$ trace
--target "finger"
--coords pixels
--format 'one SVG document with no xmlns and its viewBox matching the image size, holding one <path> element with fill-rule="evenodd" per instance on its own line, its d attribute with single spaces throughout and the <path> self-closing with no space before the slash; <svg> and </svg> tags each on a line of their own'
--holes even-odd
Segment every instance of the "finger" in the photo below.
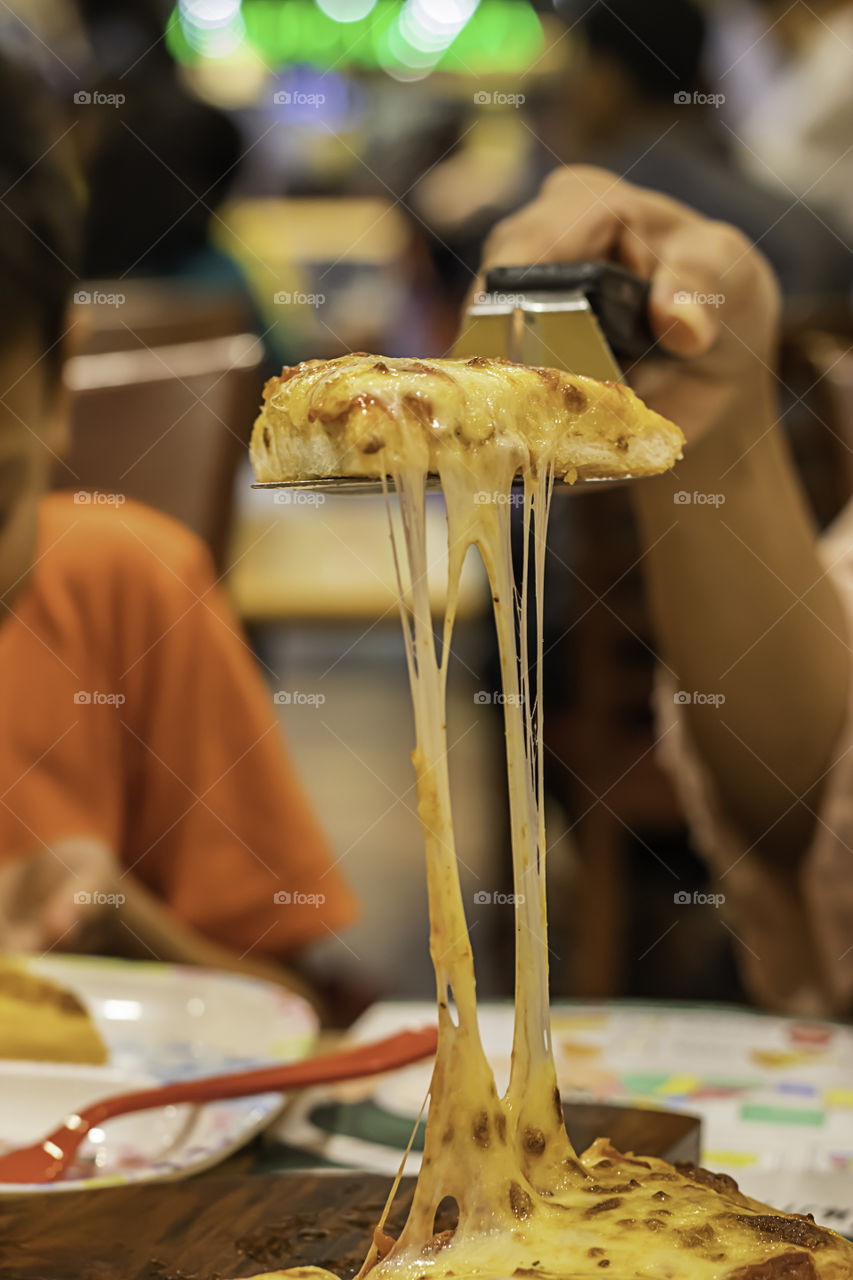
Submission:
<svg viewBox="0 0 853 1280">
<path fill-rule="evenodd" d="M 653 332 L 663 348 L 679 356 L 694 358 L 703 355 L 711 349 L 719 337 L 720 323 L 708 300 L 713 296 L 691 287 L 694 282 L 683 272 L 663 264 L 653 274 L 648 306 L 649 319 Z"/>
<path fill-rule="evenodd" d="M 660 263 L 653 273 L 649 309 L 651 323 L 663 346 L 682 356 L 698 357 L 710 350 L 721 334 L 726 307 L 731 303 L 737 309 L 745 300 L 740 296 L 756 287 L 755 250 L 747 238 L 729 226 L 704 220 L 698 220 L 678 227 L 665 237 L 660 248 Z"/>
<path fill-rule="evenodd" d="M 536 201 L 497 225 L 485 243 L 484 265 L 515 265 L 548 261 L 615 260 L 648 277 L 657 261 L 656 244 L 683 223 L 700 223 L 702 219 L 678 201 L 631 185 L 606 171 L 580 166 L 553 171 Z"/>
</svg>

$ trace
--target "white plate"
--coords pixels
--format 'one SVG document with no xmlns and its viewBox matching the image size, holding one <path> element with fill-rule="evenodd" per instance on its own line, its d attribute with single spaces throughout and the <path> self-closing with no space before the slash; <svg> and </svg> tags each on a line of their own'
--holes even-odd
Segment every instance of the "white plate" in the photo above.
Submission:
<svg viewBox="0 0 853 1280">
<path fill-rule="evenodd" d="M 25 958 L 30 969 L 58 982 L 78 995 L 89 1009 L 108 1048 L 109 1064 L 100 1066 L 0 1061 L 0 1151 L 33 1142 L 61 1122 L 65 1114 L 101 1097 L 171 1081 L 253 1068 L 303 1057 L 311 1050 L 317 1031 L 317 1017 L 304 999 L 264 981 L 187 967 L 86 957 Z M 112 1121 L 84 1142 L 77 1160 L 64 1178 L 46 1186 L 0 1183 L 0 1195 L 53 1192 L 183 1177 L 220 1162 L 258 1132 L 280 1111 L 281 1093 L 213 1103 L 151 1110 Z"/>
</svg>

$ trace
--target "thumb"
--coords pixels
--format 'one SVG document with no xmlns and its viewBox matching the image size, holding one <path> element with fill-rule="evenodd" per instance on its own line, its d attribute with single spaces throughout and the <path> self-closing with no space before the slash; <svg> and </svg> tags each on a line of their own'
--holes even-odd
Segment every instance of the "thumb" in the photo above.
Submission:
<svg viewBox="0 0 853 1280">
<path fill-rule="evenodd" d="M 649 301 L 649 316 L 652 329 L 664 349 L 683 357 L 696 357 L 706 354 L 714 344 L 720 332 L 719 319 L 702 299 L 704 295 L 686 287 L 671 269 L 661 266 L 653 276 Z"/>
</svg>

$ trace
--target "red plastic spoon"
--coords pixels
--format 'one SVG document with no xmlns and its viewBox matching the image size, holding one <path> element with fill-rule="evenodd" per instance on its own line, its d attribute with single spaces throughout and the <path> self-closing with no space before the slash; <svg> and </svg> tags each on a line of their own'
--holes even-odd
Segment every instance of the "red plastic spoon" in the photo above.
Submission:
<svg viewBox="0 0 853 1280">
<path fill-rule="evenodd" d="M 0 1155 L 0 1184 L 37 1184 L 55 1181 L 68 1166 L 90 1130 L 117 1116 L 152 1108 L 185 1103 L 200 1103 L 269 1092 L 287 1091 L 319 1084 L 376 1074 L 404 1066 L 434 1054 L 437 1042 L 437 1028 L 429 1027 L 397 1033 L 383 1040 L 342 1050 L 303 1061 L 245 1072 L 189 1080 L 156 1088 L 111 1096 L 67 1116 L 63 1125 L 38 1143 Z"/>
</svg>

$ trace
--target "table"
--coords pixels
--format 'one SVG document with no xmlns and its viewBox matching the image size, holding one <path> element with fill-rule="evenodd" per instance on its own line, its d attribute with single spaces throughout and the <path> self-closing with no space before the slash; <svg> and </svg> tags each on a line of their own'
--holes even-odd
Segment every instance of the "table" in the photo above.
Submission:
<svg viewBox="0 0 853 1280">
<path fill-rule="evenodd" d="M 789 1212 L 812 1212 L 818 1221 L 853 1236 L 853 1028 L 836 1024 L 788 1019 L 741 1009 L 709 1005 L 562 1002 L 552 1005 L 552 1025 L 558 1077 L 564 1101 L 597 1101 L 687 1112 L 702 1118 L 702 1163 L 733 1175 L 746 1192 Z M 417 1064 L 378 1082 L 354 1082 L 301 1096 L 273 1129 L 269 1138 L 336 1164 L 394 1173 L 429 1084 L 429 1064 Z M 513 1008 L 507 1003 L 484 1003 L 479 1011 L 483 1041 L 501 1090 L 508 1080 Z M 433 1004 L 390 1002 L 372 1007 L 355 1026 L 356 1038 L 379 1038 L 405 1025 L 417 1025 L 434 1017 Z"/>
</svg>

